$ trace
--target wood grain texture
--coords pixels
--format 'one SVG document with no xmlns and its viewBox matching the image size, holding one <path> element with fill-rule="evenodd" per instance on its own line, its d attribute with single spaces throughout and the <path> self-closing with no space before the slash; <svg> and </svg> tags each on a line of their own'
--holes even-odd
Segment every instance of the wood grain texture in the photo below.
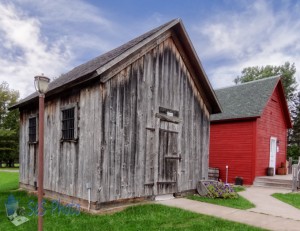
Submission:
<svg viewBox="0 0 300 231">
<path fill-rule="evenodd" d="M 209 133 L 209 115 L 207 107 L 204 103 L 180 53 L 171 37 L 165 35 L 156 46 L 144 47 L 138 53 L 139 57 L 127 57 L 131 60 L 118 71 L 108 71 L 110 76 L 104 83 L 99 81 L 81 88 L 75 88 L 59 97 L 47 101 L 45 111 L 45 177 L 45 189 L 86 200 L 89 196 L 85 185 L 90 182 L 92 189 L 92 201 L 99 204 L 110 201 L 168 193 L 172 193 L 195 189 L 198 181 L 207 176 Z M 32 147 L 28 145 L 28 118 L 34 112 L 21 111 L 20 148 L 21 155 L 20 180 L 23 184 L 32 185 L 30 172 L 33 166 L 30 148 L 35 149 L 38 145 Z M 73 142 L 61 142 L 61 108 L 72 104 L 76 105 L 78 140 Z M 166 109 L 164 114 L 159 112 L 160 107 Z"/>
</svg>

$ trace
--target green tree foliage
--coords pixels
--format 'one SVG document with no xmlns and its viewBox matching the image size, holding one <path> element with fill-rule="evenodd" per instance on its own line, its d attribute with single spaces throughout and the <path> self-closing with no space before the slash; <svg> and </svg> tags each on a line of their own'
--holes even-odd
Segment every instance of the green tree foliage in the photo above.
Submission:
<svg viewBox="0 0 300 231">
<path fill-rule="evenodd" d="M 300 93 L 299 91 L 296 97 L 295 96 L 294 104 L 295 104 L 291 111 L 291 114 L 293 122 L 293 129 L 290 129 L 288 139 L 289 143 L 288 150 L 288 157 L 292 157 L 292 158 L 297 160 L 300 155 Z"/>
<path fill-rule="evenodd" d="M 300 147 L 296 144 L 293 144 L 289 145 L 289 146 L 287 150 L 287 155 L 288 157 L 292 157 L 293 160 L 298 160 L 300 151 Z"/>
<path fill-rule="evenodd" d="M 9 107 L 10 107 L 16 103 L 19 97 L 19 92 L 14 90 L 10 89 L 8 84 L 5 82 L 0 83 L 0 168 L 4 161 L 8 166 L 12 166 L 15 160 L 18 159 L 18 151 L 19 141 L 18 137 L 19 131 L 19 111 L 15 110 L 9 111 Z"/>
<path fill-rule="evenodd" d="M 8 168 L 9 167 L 13 167 L 14 163 L 18 158 L 18 145 L 19 147 L 18 140 L 18 135 L 16 131 L 15 130 L 1 129 L 0 130 L 0 155 L 1 161 L 5 162 Z"/>
<path fill-rule="evenodd" d="M 250 81 L 257 80 L 273 76 L 281 75 L 282 77 L 282 81 L 285 92 L 286 97 L 288 102 L 292 106 L 295 95 L 295 92 L 297 88 L 297 84 L 295 76 L 296 71 L 295 64 L 291 64 L 287 61 L 286 63 L 280 66 L 274 66 L 270 65 L 258 67 L 258 66 L 251 67 L 247 67 L 242 70 L 242 72 L 241 76 L 237 76 L 234 81 L 236 84 L 241 83 L 249 82 Z"/>
</svg>

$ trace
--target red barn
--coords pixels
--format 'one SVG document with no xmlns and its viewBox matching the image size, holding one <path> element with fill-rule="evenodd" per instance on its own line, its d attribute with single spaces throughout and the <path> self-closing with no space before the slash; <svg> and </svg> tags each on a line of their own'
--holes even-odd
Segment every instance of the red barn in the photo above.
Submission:
<svg viewBox="0 0 300 231">
<path fill-rule="evenodd" d="M 237 176 L 242 177 L 244 184 L 252 184 L 256 176 L 265 176 L 268 167 L 274 167 L 274 169 L 280 168 L 281 163 L 286 161 L 287 137 L 287 129 L 292 127 L 291 121 L 286 100 L 284 94 L 283 86 L 280 77 L 272 77 L 216 90 L 214 90 L 222 107 L 223 112 L 211 116 L 210 152 L 209 161 L 209 167 L 220 168 L 220 179 L 226 181 L 226 166 L 228 166 L 228 183 L 234 182 Z"/>
</svg>

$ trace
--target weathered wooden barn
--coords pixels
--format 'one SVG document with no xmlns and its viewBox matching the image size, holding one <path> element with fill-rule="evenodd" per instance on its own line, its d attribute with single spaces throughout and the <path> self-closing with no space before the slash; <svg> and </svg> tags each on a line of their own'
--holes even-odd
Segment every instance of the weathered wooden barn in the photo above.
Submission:
<svg viewBox="0 0 300 231">
<path fill-rule="evenodd" d="M 225 183 L 226 177 L 226 164 L 228 167 L 228 180 L 230 183 L 235 182 L 235 177 L 242 177 L 245 184 L 252 184 L 256 176 L 265 176 L 267 173 L 267 167 L 273 167 L 275 171 L 281 164 L 286 161 L 287 139 L 287 129 L 292 127 L 291 121 L 280 77 L 273 77 L 264 79 L 221 89 L 215 90 L 223 111 L 221 114 L 211 115 L 211 122 L 210 148 L 209 163 L 210 167 L 220 168 L 220 177 Z"/>
<path fill-rule="evenodd" d="M 210 114 L 220 112 L 220 107 L 202 66 L 180 19 L 175 19 L 138 37 L 121 46 L 79 66 L 51 82 L 45 98 L 45 123 L 44 186 L 46 195 L 86 203 L 88 196 L 87 183 L 91 185 L 91 197 L 92 207 L 99 208 L 108 202 L 140 197 L 147 198 L 162 194 L 179 193 L 195 189 L 198 181 L 203 178 L 207 178 L 210 118 Z M 36 92 L 21 101 L 13 108 L 19 108 L 21 121 L 20 136 L 20 186 L 24 188 L 33 188 L 37 181 L 38 121 L 38 98 Z"/>
</svg>

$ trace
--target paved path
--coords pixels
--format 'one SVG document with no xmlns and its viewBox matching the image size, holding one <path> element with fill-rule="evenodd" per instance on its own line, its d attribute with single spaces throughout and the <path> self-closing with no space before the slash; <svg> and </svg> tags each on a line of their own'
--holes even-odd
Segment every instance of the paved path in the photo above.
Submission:
<svg viewBox="0 0 300 231">
<path fill-rule="evenodd" d="M 0 172 L 19 172 L 19 170 L 12 170 L 4 169 L 0 169 Z"/>
<path fill-rule="evenodd" d="M 251 187 L 244 192 L 240 193 L 249 200 L 254 203 L 257 207 L 249 210 L 241 210 L 196 201 L 180 198 L 156 202 L 161 204 L 176 207 L 195 212 L 214 216 L 225 219 L 271 230 L 290 231 L 300 231 L 300 212 L 293 207 L 279 201 L 269 196 L 273 193 L 278 192 L 289 192 L 284 190 L 276 190 L 267 188 Z"/>
<path fill-rule="evenodd" d="M 300 210 L 275 198 L 271 196 L 271 194 L 276 193 L 287 193 L 291 192 L 290 190 L 278 189 L 266 188 L 260 187 L 256 187 L 252 186 L 245 191 L 238 193 L 256 205 L 256 207 L 248 210 L 253 212 L 267 214 L 274 216 L 276 216 L 300 221 Z M 299 229 L 300 231 L 300 227 L 299 225 Z"/>
</svg>

